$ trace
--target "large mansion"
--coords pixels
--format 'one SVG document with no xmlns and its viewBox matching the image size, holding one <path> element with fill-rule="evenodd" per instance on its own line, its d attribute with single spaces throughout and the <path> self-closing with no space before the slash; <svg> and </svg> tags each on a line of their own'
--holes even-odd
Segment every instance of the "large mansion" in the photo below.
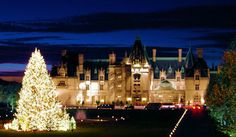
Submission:
<svg viewBox="0 0 236 137">
<path fill-rule="evenodd" d="M 160 57 L 156 56 L 157 50 L 152 48 L 152 57 L 148 56 L 147 52 L 140 39 L 136 39 L 130 53 L 125 55 L 122 61 L 118 61 L 115 53 L 114 52 L 109 55 L 107 59 L 92 59 L 86 60 L 85 54 L 77 54 L 76 65 L 74 68 L 75 74 L 74 76 L 68 75 L 69 71 L 68 65 L 72 62 L 68 58 L 68 54 L 65 50 L 62 54 L 61 65 L 57 67 L 55 76 L 53 76 L 53 80 L 56 85 L 59 99 L 63 104 L 68 106 L 89 105 L 96 105 L 97 102 L 104 103 L 120 102 L 136 104 L 137 105 L 145 104 L 151 102 L 166 102 L 181 103 L 187 105 L 200 104 L 204 104 L 204 100 L 210 77 L 210 72 L 206 63 L 203 57 L 203 50 L 199 48 L 197 50 L 197 56 L 194 56 L 191 49 L 187 52 L 186 57 L 182 57 L 182 49 L 178 49 L 178 55 L 175 57 Z"/>
</svg>

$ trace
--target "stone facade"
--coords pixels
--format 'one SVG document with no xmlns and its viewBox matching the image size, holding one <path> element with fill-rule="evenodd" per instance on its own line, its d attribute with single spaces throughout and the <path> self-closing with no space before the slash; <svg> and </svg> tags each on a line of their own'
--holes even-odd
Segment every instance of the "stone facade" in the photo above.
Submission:
<svg viewBox="0 0 236 137">
<path fill-rule="evenodd" d="M 182 57 L 182 49 L 178 49 L 178 53 L 176 57 L 156 57 L 156 49 L 152 49 L 152 56 L 150 59 L 147 54 L 146 49 L 142 44 L 140 39 L 137 38 L 129 55 L 125 54 L 125 57 L 119 62 L 117 61 L 115 52 L 110 54 L 108 59 L 94 60 L 86 60 L 83 54 L 78 55 L 78 61 L 75 68 L 76 74 L 75 76 L 68 76 L 68 60 L 65 59 L 67 55 L 66 51 L 63 51 L 61 65 L 57 67 L 57 75 L 53 76 L 53 80 L 57 87 L 58 97 L 63 105 L 69 106 L 88 105 L 86 106 L 95 105 L 99 102 L 102 103 L 111 103 L 115 102 L 131 103 L 137 105 L 144 105 L 150 102 L 172 103 L 189 105 L 198 104 L 204 104 L 204 99 L 208 85 L 210 76 L 209 70 L 202 56 L 202 49 L 197 49 L 197 56 L 196 60 L 190 48 L 186 57 Z"/>
</svg>

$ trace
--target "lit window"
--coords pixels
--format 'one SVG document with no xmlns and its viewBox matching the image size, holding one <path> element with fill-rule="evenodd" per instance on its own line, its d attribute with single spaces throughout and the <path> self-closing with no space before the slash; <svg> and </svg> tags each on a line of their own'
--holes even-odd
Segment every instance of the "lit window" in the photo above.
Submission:
<svg viewBox="0 0 236 137">
<path fill-rule="evenodd" d="M 161 81 L 165 80 L 165 78 L 163 77 L 161 77 Z"/>
<path fill-rule="evenodd" d="M 86 76 L 86 81 L 89 81 L 90 80 L 89 76 Z"/>
<path fill-rule="evenodd" d="M 195 95 L 197 96 L 194 96 L 194 103 L 199 103 L 200 102 L 200 98 L 199 95 Z"/>
<path fill-rule="evenodd" d="M 100 81 L 103 81 L 105 79 L 103 78 L 105 77 L 101 76 L 99 77 Z"/>
<path fill-rule="evenodd" d="M 86 90 L 89 90 L 89 85 L 86 85 Z"/>
<path fill-rule="evenodd" d="M 100 85 L 100 90 L 103 90 L 103 85 Z"/>
<path fill-rule="evenodd" d="M 199 78 L 200 80 L 199 75 L 195 75 L 195 80 L 199 80 Z"/>
<path fill-rule="evenodd" d="M 197 85 L 199 84 L 195 85 L 195 90 L 199 90 L 199 85 Z"/>
<path fill-rule="evenodd" d="M 180 77 L 177 77 L 177 81 L 179 82 L 180 81 Z"/>
<path fill-rule="evenodd" d="M 60 81 L 58 84 L 58 86 L 66 86 L 65 81 Z"/>
</svg>

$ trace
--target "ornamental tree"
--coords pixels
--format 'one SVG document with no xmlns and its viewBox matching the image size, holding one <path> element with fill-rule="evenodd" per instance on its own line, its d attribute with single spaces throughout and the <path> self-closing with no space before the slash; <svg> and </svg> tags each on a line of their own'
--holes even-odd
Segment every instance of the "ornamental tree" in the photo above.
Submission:
<svg viewBox="0 0 236 137">
<path fill-rule="evenodd" d="M 66 111 L 61 109 L 61 106 L 57 98 L 57 95 L 55 89 L 56 88 L 53 82 L 48 73 L 44 59 L 39 50 L 35 49 L 35 51 L 33 52 L 25 71 L 22 83 L 22 87 L 19 94 L 19 99 L 16 111 L 15 117 L 11 124 L 6 125 L 5 127 L 10 128 L 15 130 L 30 131 L 38 130 L 39 131 L 47 131 L 64 130 L 64 131 L 72 129 L 76 127 L 74 118 L 70 118 Z"/>
<path fill-rule="evenodd" d="M 235 48 L 231 48 L 224 52 L 223 61 L 220 73 L 213 77 L 211 75 L 211 80 L 208 89 L 208 94 L 206 100 L 210 108 L 210 112 L 211 116 L 215 119 L 218 124 L 218 128 L 225 133 L 236 137 L 236 107 L 236 52 Z M 230 45 L 232 46 L 230 47 L 236 47 L 234 46 Z"/>
</svg>

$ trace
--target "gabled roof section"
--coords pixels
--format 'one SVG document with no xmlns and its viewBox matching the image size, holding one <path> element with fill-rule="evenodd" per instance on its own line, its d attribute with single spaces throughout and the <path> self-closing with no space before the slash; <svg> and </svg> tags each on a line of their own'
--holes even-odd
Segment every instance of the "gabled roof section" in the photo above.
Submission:
<svg viewBox="0 0 236 137">
<path fill-rule="evenodd" d="M 194 56 L 192 52 L 192 50 L 190 47 L 189 50 L 186 56 L 185 65 L 186 70 L 187 69 L 191 69 L 194 65 L 195 61 Z"/>
<path fill-rule="evenodd" d="M 188 52 L 186 57 L 185 70 L 186 70 L 185 75 L 187 77 L 194 77 L 195 70 L 199 70 L 200 72 L 200 76 L 203 77 L 208 77 L 208 67 L 206 62 L 202 57 L 198 57 L 195 59 L 194 60 L 194 55 L 192 53 L 191 47 Z"/>
<path fill-rule="evenodd" d="M 137 37 L 134 44 L 130 54 L 129 57 L 130 62 L 133 63 L 141 63 L 145 64 L 143 63 L 147 63 L 149 62 L 148 57 L 148 55 L 145 47 L 143 46 L 141 41 L 139 37 Z"/>
</svg>

